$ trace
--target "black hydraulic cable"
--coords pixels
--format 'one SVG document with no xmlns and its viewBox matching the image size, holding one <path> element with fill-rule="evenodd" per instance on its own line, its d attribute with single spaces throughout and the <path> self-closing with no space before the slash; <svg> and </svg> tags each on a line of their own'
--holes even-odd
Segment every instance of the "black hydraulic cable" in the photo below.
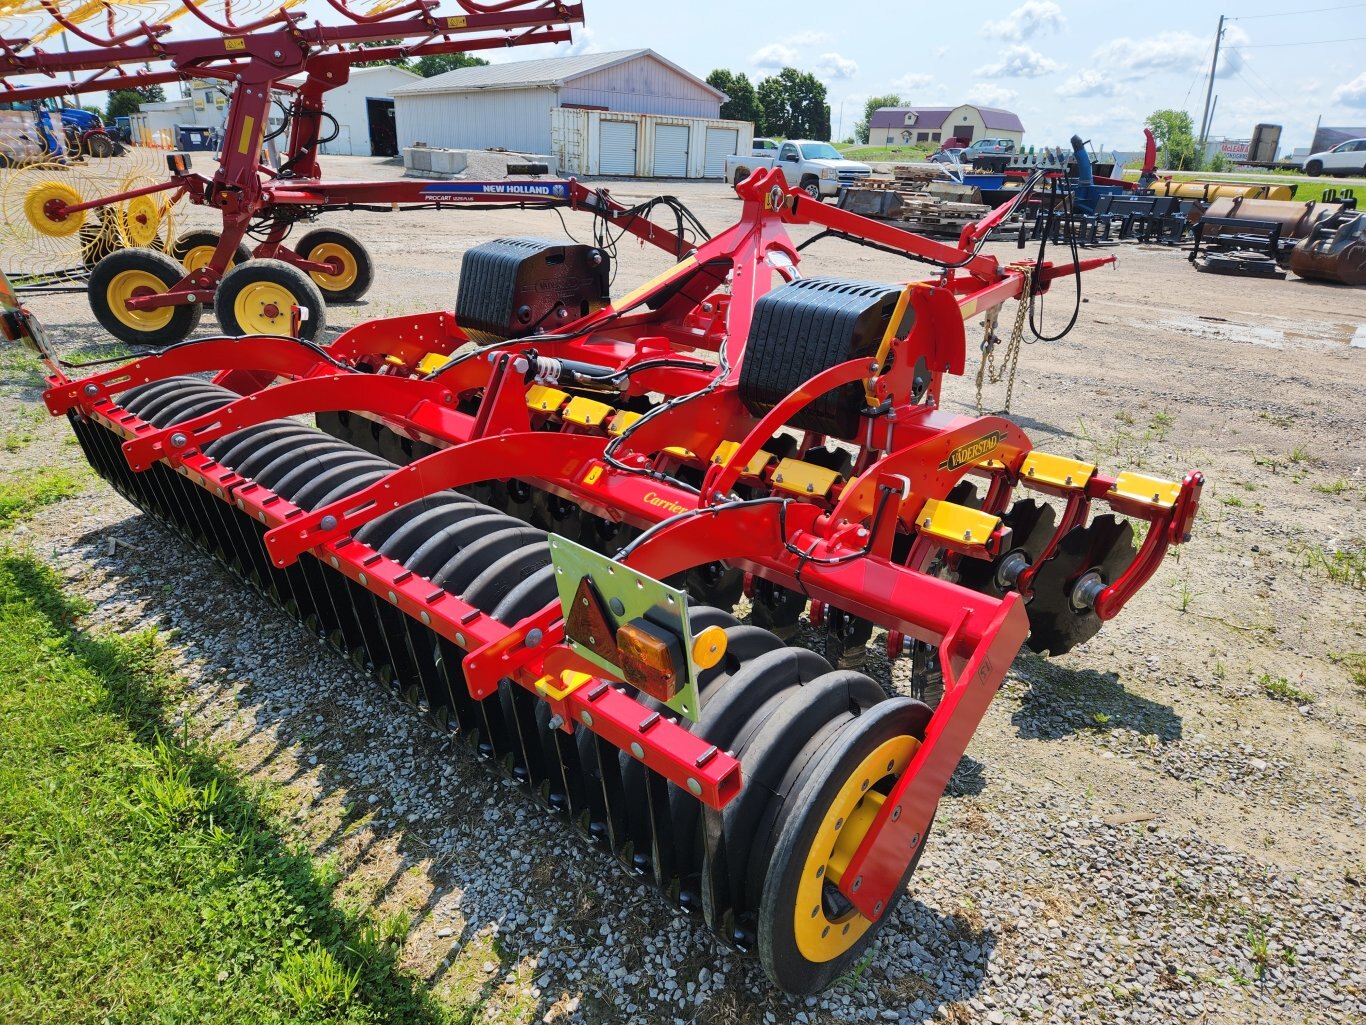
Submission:
<svg viewBox="0 0 1366 1025">
<path fill-rule="evenodd" d="M 1067 323 L 1061 331 L 1054 335 L 1043 335 L 1035 317 L 1035 296 L 1032 279 L 1030 294 L 1026 297 L 1022 296 L 1020 301 L 1027 301 L 1029 326 L 1035 340 L 1050 342 L 1062 339 L 1073 329 L 1079 317 L 1082 294 L 1080 259 L 1076 232 L 1073 226 L 1070 213 L 1072 192 L 1070 184 L 1065 177 L 1053 180 L 1053 202 L 1049 206 L 1045 228 L 1041 235 L 1038 255 L 1036 259 L 1036 270 L 1042 268 L 1056 212 L 1063 198 L 1067 199 L 1068 217 L 1063 221 L 1074 269 L 1075 293 L 1074 309 Z M 1038 295 L 1040 320 L 1042 319 L 1042 293 Z"/>
</svg>

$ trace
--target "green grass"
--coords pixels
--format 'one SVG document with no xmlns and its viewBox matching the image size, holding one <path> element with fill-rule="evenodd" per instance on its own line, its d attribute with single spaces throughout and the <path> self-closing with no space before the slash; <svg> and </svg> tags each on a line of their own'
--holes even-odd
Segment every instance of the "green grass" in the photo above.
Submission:
<svg viewBox="0 0 1366 1025">
<path fill-rule="evenodd" d="M 860 161 L 899 162 L 923 162 L 940 148 L 936 142 L 901 146 L 876 146 L 862 145 L 837 147 L 845 159 Z"/>
<path fill-rule="evenodd" d="M 1366 588 L 1366 545 L 1358 541 L 1355 545 L 1339 549 L 1332 549 L 1321 545 L 1305 546 L 1300 550 L 1300 560 L 1302 568 L 1324 575 L 1331 581 L 1359 589 Z"/>
<path fill-rule="evenodd" d="M 29 518 L 41 508 L 74 495 L 80 490 L 81 482 L 77 474 L 63 468 L 44 468 L 39 470 L 14 473 L 0 480 L 0 530 Z"/>
<path fill-rule="evenodd" d="M 9 1023 L 145 1023 L 440 1022 L 448 1019 L 420 985 L 394 968 L 408 922 L 374 923 L 333 903 L 336 872 L 291 845 L 272 825 L 269 795 L 252 788 L 165 717 L 183 684 L 159 670 L 163 656 L 153 635 L 104 636 L 74 628 L 85 611 L 62 595 L 53 572 L 26 556 L 0 548 L 0 827 L 0 1020 Z"/>
<path fill-rule="evenodd" d="M 1304 705 L 1313 703 L 1314 699 L 1310 693 L 1294 686 L 1284 677 L 1274 678 L 1265 673 L 1258 677 L 1258 683 L 1268 695 L 1279 700 L 1288 701 L 1298 705 Z"/>
<path fill-rule="evenodd" d="M 1366 652 L 1329 652 L 1328 657 L 1330 661 L 1344 666 L 1347 671 L 1351 681 L 1356 688 L 1366 690 Z"/>
</svg>

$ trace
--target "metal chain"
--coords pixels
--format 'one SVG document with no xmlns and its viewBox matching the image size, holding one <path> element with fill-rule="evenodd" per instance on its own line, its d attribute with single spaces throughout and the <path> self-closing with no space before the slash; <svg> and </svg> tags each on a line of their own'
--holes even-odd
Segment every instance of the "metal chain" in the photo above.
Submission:
<svg viewBox="0 0 1366 1025">
<path fill-rule="evenodd" d="M 1010 413 L 1020 354 L 1023 345 L 1024 329 L 1027 322 L 1031 286 L 1032 268 L 1028 266 L 1015 267 L 1022 275 L 1022 291 L 1017 302 L 1016 317 L 999 368 L 996 361 L 996 348 L 1001 341 L 994 333 L 999 317 L 999 307 L 991 311 L 984 320 L 984 336 L 981 344 L 982 359 L 976 378 L 976 402 L 978 414 L 983 414 L 983 389 L 986 382 L 996 385 L 1007 379 L 1006 399 L 1002 412 Z"/>
</svg>

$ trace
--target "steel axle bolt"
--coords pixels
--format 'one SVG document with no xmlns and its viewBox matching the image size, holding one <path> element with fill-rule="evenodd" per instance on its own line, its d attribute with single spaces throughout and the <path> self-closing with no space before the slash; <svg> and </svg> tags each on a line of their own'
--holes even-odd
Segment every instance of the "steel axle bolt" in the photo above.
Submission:
<svg viewBox="0 0 1366 1025">
<path fill-rule="evenodd" d="M 171 435 L 169 439 L 170 444 L 174 447 L 182 447 L 186 444 L 188 439 L 184 433 L 176 432 Z"/>
<path fill-rule="evenodd" d="M 581 712 L 581 721 L 587 726 L 591 727 L 593 723 L 592 715 L 589 711 L 585 710 Z"/>
<path fill-rule="evenodd" d="M 92 383 L 88 383 L 84 388 L 84 394 L 92 397 L 98 394 L 98 387 Z"/>
<path fill-rule="evenodd" d="M 326 531 L 331 531 L 338 526 L 336 516 L 328 515 L 323 517 L 319 524 L 320 529 Z"/>
<path fill-rule="evenodd" d="M 557 730 L 563 727 L 565 721 L 560 715 L 554 715 L 548 720 L 547 725 L 550 730 Z"/>
<path fill-rule="evenodd" d="M 543 639 L 543 632 L 538 628 L 534 628 L 528 632 L 525 642 L 526 647 L 530 648 L 534 648 L 540 645 Z"/>
<path fill-rule="evenodd" d="M 687 785 L 690 792 L 695 796 L 701 796 L 702 792 L 702 786 L 696 779 L 690 777 L 687 781 Z"/>
<path fill-rule="evenodd" d="M 644 760 L 644 750 L 640 744 L 636 742 L 632 742 L 630 749 L 633 756 L 640 760 Z"/>
</svg>

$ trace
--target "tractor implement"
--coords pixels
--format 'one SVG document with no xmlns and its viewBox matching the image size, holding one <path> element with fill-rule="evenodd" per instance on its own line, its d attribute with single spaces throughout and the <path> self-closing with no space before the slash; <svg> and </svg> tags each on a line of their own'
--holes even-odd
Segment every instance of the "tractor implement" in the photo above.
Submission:
<svg viewBox="0 0 1366 1025">
<path fill-rule="evenodd" d="M 448 730 L 732 946 L 756 953 L 774 984 L 791 993 L 815 993 L 846 972 L 889 919 L 923 853 L 944 788 L 1021 646 L 1061 655 L 1094 635 L 1152 576 L 1169 546 L 1188 541 L 1204 480 L 1198 472 L 1172 482 L 1039 452 L 1010 419 L 954 415 L 939 408 L 944 377 L 964 372 L 966 320 L 1111 260 L 1004 266 L 979 251 L 984 225 L 952 247 L 812 201 L 765 169 L 736 186 L 744 207 L 738 223 L 696 246 L 668 271 L 616 300 L 607 295 L 613 251 L 546 239 L 497 239 L 464 256 L 454 310 L 361 324 L 327 346 L 285 335 L 193 340 L 75 379 L 11 299 L 7 333 L 30 339 L 51 369 L 46 408 L 67 417 L 92 466 L 129 500 L 198 546 Z M 899 284 L 801 277 L 790 225 L 811 225 L 939 265 L 935 278 Z M 906 694 L 857 670 L 875 625 L 915 669 Z M 819 650 L 787 645 L 809 603 Z M 748 623 L 734 613 L 747 594 Z"/>
</svg>

